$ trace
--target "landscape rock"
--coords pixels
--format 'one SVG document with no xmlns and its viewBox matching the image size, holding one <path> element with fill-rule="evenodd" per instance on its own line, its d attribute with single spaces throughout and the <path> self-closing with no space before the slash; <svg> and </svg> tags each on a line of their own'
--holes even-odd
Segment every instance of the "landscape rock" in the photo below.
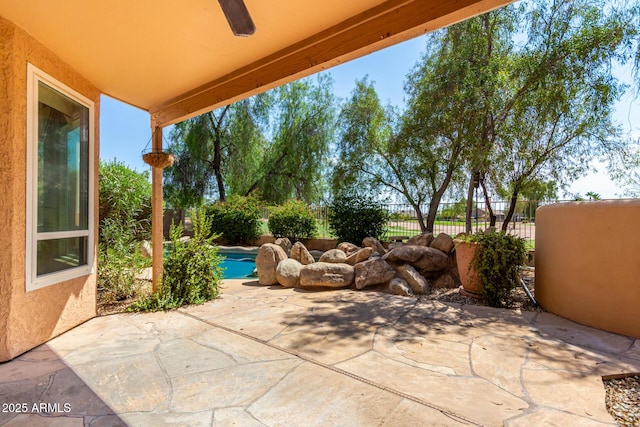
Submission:
<svg viewBox="0 0 640 427">
<path fill-rule="evenodd" d="M 404 279 L 396 277 L 396 278 L 392 279 L 387 286 L 386 291 L 391 294 L 405 296 L 414 296 L 414 293 L 412 289 L 409 285 Z"/>
<path fill-rule="evenodd" d="M 284 251 L 288 256 L 290 252 L 292 247 L 292 243 L 291 242 L 288 238 L 284 237 L 285 238 L 277 238 L 274 242 L 274 244 L 280 246 Z"/>
<path fill-rule="evenodd" d="M 280 262 L 276 268 L 276 275 L 278 283 L 284 287 L 294 287 L 298 284 L 301 270 L 304 266 L 298 261 L 290 258 L 284 260 Z"/>
<path fill-rule="evenodd" d="M 341 250 L 342 251 L 348 256 L 356 252 L 361 249 L 361 248 L 354 244 L 349 242 L 343 242 L 339 244 L 338 243 L 337 249 Z"/>
<path fill-rule="evenodd" d="M 362 289 L 368 286 L 383 284 L 388 282 L 394 278 L 397 272 L 382 258 L 375 258 L 356 264 L 354 268 L 355 274 L 355 284 L 357 289 Z"/>
<path fill-rule="evenodd" d="M 350 265 L 354 265 L 369 259 L 373 252 L 373 249 L 369 247 L 365 247 L 355 252 L 348 256 L 345 262 Z"/>
<path fill-rule="evenodd" d="M 430 232 L 426 232 L 421 234 L 413 236 L 407 240 L 407 245 L 421 246 L 425 246 L 426 247 L 430 245 L 434 238 L 432 233 Z"/>
<path fill-rule="evenodd" d="M 449 259 L 447 255 L 441 251 L 430 247 L 407 245 L 394 249 L 385 254 L 382 258 L 393 264 L 410 264 L 422 273 L 426 272 L 439 271 L 447 268 Z"/>
<path fill-rule="evenodd" d="M 306 265 L 314 263 L 316 261 L 304 245 L 300 242 L 296 242 L 291 248 L 290 257 L 296 260 L 302 264 L 302 265 Z"/>
<path fill-rule="evenodd" d="M 433 281 L 433 286 L 436 288 L 455 288 L 460 286 L 459 280 L 456 281 L 455 277 L 449 273 L 446 273 L 441 275 Z"/>
<path fill-rule="evenodd" d="M 332 249 L 327 251 L 320 257 L 319 262 L 340 263 L 345 263 L 347 258 L 346 253 L 339 249 Z"/>
<path fill-rule="evenodd" d="M 276 275 L 276 268 L 281 261 L 287 259 L 287 256 L 284 250 L 278 245 L 268 243 L 262 245 L 259 249 L 255 260 L 258 276 L 258 281 L 260 285 L 264 285 L 266 286 L 279 284 Z"/>
<path fill-rule="evenodd" d="M 372 237 L 367 237 L 363 239 L 362 246 L 365 247 L 370 247 L 375 251 L 381 254 L 382 255 L 386 253 L 387 252 L 383 245 L 376 239 Z"/>
<path fill-rule="evenodd" d="M 353 283 L 354 277 L 354 267 L 346 264 L 318 262 L 319 263 L 310 264 L 302 267 L 300 274 L 299 286 L 303 288 L 314 287 L 318 287 L 341 288 L 349 286 Z"/>
<path fill-rule="evenodd" d="M 402 265 L 396 268 L 396 278 L 400 278 L 404 280 L 411 288 L 415 293 L 420 294 L 427 294 L 430 288 L 429 283 L 417 270 L 410 265 Z"/>
<path fill-rule="evenodd" d="M 389 251 L 395 248 L 404 246 L 405 244 L 402 242 L 393 242 L 388 244 L 387 250 Z"/>
<path fill-rule="evenodd" d="M 429 246 L 435 249 L 437 249 L 447 254 L 448 254 L 452 251 L 454 247 L 454 243 L 453 238 L 449 235 L 445 233 L 440 233 L 430 244 Z"/>
</svg>

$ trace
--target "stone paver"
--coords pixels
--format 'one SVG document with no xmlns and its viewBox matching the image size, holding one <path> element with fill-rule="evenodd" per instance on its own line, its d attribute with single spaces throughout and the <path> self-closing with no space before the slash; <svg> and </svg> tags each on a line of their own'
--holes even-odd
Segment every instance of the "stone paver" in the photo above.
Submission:
<svg viewBox="0 0 640 427">
<path fill-rule="evenodd" d="M 513 311 L 413 299 L 366 291 L 342 290 L 316 292 L 257 286 L 256 282 L 227 281 L 218 301 L 165 313 L 125 314 L 96 318 L 7 363 L 0 364 L 0 403 L 24 403 L 28 406 L 0 412 L 0 425 L 103 426 L 233 426 L 392 426 L 425 425 L 444 426 L 477 425 L 497 426 L 560 425 L 592 426 L 615 425 L 605 408 L 602 375 L 640 371 L 640 341 L 582 326 L 550 314 Z"/>
</svg>

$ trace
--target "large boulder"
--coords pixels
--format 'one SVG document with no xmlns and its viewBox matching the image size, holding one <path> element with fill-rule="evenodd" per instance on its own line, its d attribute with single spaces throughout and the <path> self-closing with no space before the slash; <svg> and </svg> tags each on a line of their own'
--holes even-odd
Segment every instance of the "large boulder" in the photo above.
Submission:
<svg viewBox="0 0 640 427">
<path fill-rule="evenodd" d="M 439 271 L 448 267 L 449 259 L 446 254 L 439 250 L 430 247 L 407 245 L 394 249 L 385 254 L 382 258 L 393 264 L 410 264 L 422 273 L 426 272 Z"/>
<path fill-rule="evenodd" d="M 369 259 L 374 250 L 370 247 L 365 247 L 355 252 L 348 256 L 345 262 L 350 265 L 354 265 Z"/>
<path fill-rule="evenodd" d="M 454 243 L 453 238 L 449 235 L 445 233 L 441 233 L 428 245 L 432 248 L 437 249 L 447 254 L 451 253 L 454 247 Z"/>
<path fill-rule="evenodd" d="M 327 251 L 319 258 L 319 262 L 340 263 L 345 263 L 347 258 L 346 253 L 341 250 L 337 249 L 332 249 Z"/>
<path fill-rule="evenodd" d="M 396 277 L 390 281 L 385 290 L 387 292 L 391 294 L 405 296 L 413 296 L 414 294 L 412 289 L 404 279 Z"/>
<path fill-rule="evenodd" d="M 300 242 L 295 242 L 291 248 L 290 257 L 298 261 L 303 265 L 313 264 L 315 261 L 313 257 L 304 245 Z"/>
<path fill-rule="evenodd" d="M 433 286 L 436 288 L 456 288 L 460 286 L 460 281 L 456 279 L 451 273 L 446 273 L 441 275 L 433 281 Z"/>
<path fill-rule="evenodd" d="M 395 248 L 404 246 L 405 244 L 402 242 L 391 242 L 393 243 L 389 243 L 387 247 L 387 251 L 389 251 Z"/>
<path fill-rule="evenodd" d="M 278 283 L 284 287 L 294 287 L 298 284 L 301 270 L 304 266 L 296 260 L 292 259 L 286 259 L 281 261 L 276 268 L 276 276 Z"/>
<path fill-rule="evenodd" d="M 396 271 L 386 261 L 381 258 L 373 258 L 366 261 L 359 263 L 354 266 L 355 276 L 355 284 L 357 289 L 362 289 L 365 287 L 387 283 L 395 277 Z"/>
<path fill-rule="evenodd" d="M 279 246 L 284 250 L 287 255 L 289 255 L 292 245 L 291 241 L 287 238 L 285 237 L 281 237 L 283 238 L 277 238 L 274 242 L 274 244 Z"/>
<path fill-rule="evenodd" d="M 420 294 L 424 294 L 428 293 L 430 287 L 428 281 L 414 268 L 410 265 L 407 264 L 396 267 L 396 277 L 404 280 L 411 288 L 415 293 Z"/>
<path fill-rule="evenodd" d="M 281 261 L 287 259 L 287 256 L 284 250 L 279 246 L 274 244 L 266 243 L 261 246 L 258 251 L 255 262 L 258 275 L 258 281 L 260 285 L 277 285 L 278 281 L 276 275 L 276 268 Z"/>
<path fill-rule="evenodd" d="M 425 246 L 426 247 L 430 245 L 430 244 L 434 239 L 433 234 L 430 232 L 426 232 L 421 234 L 413 236 L 407 240 L 407 245 L 421 246 Z"/>
<path fill-rule="evenodd" d="M 302 267 L 300 274 L 299 286 L 303 288 L 325 287 L 334 288 L 341 288 L 349 286 L 353 283 L 354 277 L 354 267 L 345 264 L 318 262 L 319 263 L 310 264 Z"/>
<path fill-rule="evenodd" d="M 383 255 L 387 252 L 383 245 L 376 239 L 372 237 L 367 237 L 363 239 L 362 246 L 365 247 L 371 247 L 374 251 L 379 253 L 379 254 Z"/>
<path fill-rule="evenodd" d="M 338 243 L 337 249 L 338 249 L 344 252 L 348 256 L 354 253 L 360 249 L 361 248 L 352 243 L 348 242 L 343 242 L 339 244 Z"/>
</svg>

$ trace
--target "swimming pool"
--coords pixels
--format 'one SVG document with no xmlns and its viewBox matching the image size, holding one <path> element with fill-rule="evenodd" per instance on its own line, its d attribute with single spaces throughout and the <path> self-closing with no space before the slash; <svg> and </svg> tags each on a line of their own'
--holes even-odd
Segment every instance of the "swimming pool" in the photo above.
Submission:
<svg viewBox="0 0 640 427">
<path fill-rule="evenodd" d="M 224 269 L 223 277 L 226 279 L 232 279 L 252 277 L 255 269 L 255 254 L 239 253 L 228 253 L 223 251 L 219 251 L 219 255 L 223 258 L 221 265 Z"/>
</svg>

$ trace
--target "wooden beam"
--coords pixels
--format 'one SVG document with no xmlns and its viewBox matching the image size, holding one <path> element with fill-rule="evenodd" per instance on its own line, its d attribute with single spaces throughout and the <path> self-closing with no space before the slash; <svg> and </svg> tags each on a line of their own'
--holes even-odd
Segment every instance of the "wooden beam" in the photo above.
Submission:
<svg viewBox="0 0 640 427">
<path fill-rule="evenodd" d="M 162 184 L 163 168 L 152 167 L 152 246 L 153 250 L 152 255 L 152 292 L 157 292 L 162 282 L 163 272 L 163 191 Z M 162 152 L 163 146 L 162 127 L 152 127 L 152 152 Z"/>
<path fill-rule="evenodd" d="M 208 83 L 163 104 L 150 108 L 153 126 L 167 126 L 222 106 L 253 95 L 381 49 L 502 6 L 514 0 L 390 0 L 330 28 L 242 68 L 221 78 Z"/>
</svg>

